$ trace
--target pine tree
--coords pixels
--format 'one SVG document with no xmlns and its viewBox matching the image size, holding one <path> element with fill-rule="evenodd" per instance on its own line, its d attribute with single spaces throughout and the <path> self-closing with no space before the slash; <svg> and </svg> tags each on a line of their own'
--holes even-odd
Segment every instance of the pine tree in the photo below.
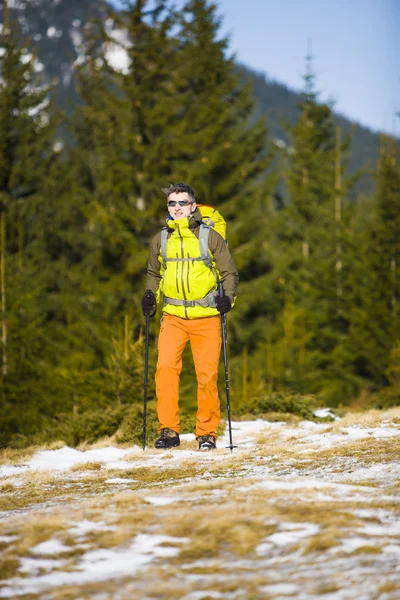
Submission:
<svg viewBox="0 0 400 600">
<path fill-rule="evenodd" d="M 41 203 L 40 193 L 43 183 L 51 175 L 53 153 L 52 144 L 55 122 L 49 115 L 48 88 L 40 84 L 35 73 L 35 56 L 28 51 L 26 42 L 21 41 L 16 24 L 9 17 L 8 5 L 4 2 L 4 18 L 0 38 L 0 196 L 1 222 L 1 373 L 2 403 L 1 414 L 3 441 L 7 441 L 13 433 L 33 432 L 43 426 L 43 413 L 49 413 L 49 396 L 45 392 L 47 376 L 46 361 L 51 352 L 43 329 L 46 318 L 44 299 L 46 265 L 37 263 L 42 254 L 38 242 L 41 223 L 38 208 Z"/>
<path fill-rule="evenodd" d="M 84 217 L 87 221 L 88 236 L 92 238 L 84 261 L 93 276 L 84 283 L 95 297 L 101 298 L 102 318 L 118 322 L 120 311 L 129 311 L 133 301 L 138 310 L 134 318 L 138 327 L 139 302 L 133 294 L 142 292 L 142 282 L 147 262 L 148 242 L 150 236 L 162 222 L 163 204 L 160 188 L 165 184 L 163 163 L 167 164 L 165 124 L 171 111 L 167 107 L 168 100 L 173 105 L 167 85 L 169 78 L 169 43 L 167 38 L 171 23 L 162 10 L 148 10 L 148 2 L 139 1 L 127 4 L 127 10 L 119 15 L 111 12 L 105 23 L 95 23 L 86 44 L 85 59 L 78 72 L 78 88 L 84 104 L 78 111 L 73 125 L 77 144 L 76 156 L 82 188 Z M 121 59 L 118 65 L 115 61 L 115 55 Z"/>
<path fill-rule="evenodd" d="M 232 60 L 226 57 L 226 40 L 218 40 L 219 25 L 214 4 L 203 1 L 187 2 L 182 11 L 173 12 L 169 3 L 125 2 L 126 11 L 100 26 L 87 41 L 86 58 L 80 69 L 79 84 L 84 104 L 75 123 L 75 131 L 78 142 L 77 154 L 84 192 L 84 214 L 95 242 L 83 262 L 95 277 L 86 281 L 94 296 L 103 299 L 96 304 L 104 311 L 97 316 L 103 321 L 121 321 L 133 302 L 137 309 L 134 318 L 136 329 L 141 321 L 139 303 L 143 288 L 143 276 L 147 260 L 149 237 L 162 226 L 166 213 L 160 188 L 174 181 L 187 181 L 198 191 L 199 201 L 217 206 L 229 220 L 229 240 L 232 247 L 238 247 L 240 267 L 248 271 L 248 278 L 264 273 L 265 255 L 260 256 L 259 247 L 265 236 L 265 212 L 270 200 L 271 182 L 264 183 L 263 174 L 270 161 L 265 152 L 265 124 L 261 121 L 251 127 L 252 103 L 249 87 L 241 85 Z M 247 317 L 245 312 L 232 329 L 240 335 Z M 125 58 L 118 68 L 112 56 L 117 47 Z"/>
<path fill-rule="evenodd" d="M 377 173 L 377 192 L 375 197 L 361 207 L 362 214 L 358 217 L 353 253 L 355 268 L 353 287 L 353 306 L 349 336 L 344 348 L 345 355 L 349 365 L 359 382 L 360 387 L 377 389 L 388 384 L 387 372 L 390 372 L 390 355 L 394 356 L 400 337 L 400 316 L 399 312 L 400 282 L 400 171 L 395 140 L 383 138 Z"/>
<path fill-rule="evenodd" d="M 230 343 L 233 352 L 241 354 L 243 345 L 250 344 L 250 350 L 260 335 L 260 323 L 265 317 L 264 303 L 266 294 L 265 273 L 270 270 L 267 243 L 272 197 L 275 181 L 273 176 L 265 176 L 273 161 L 266 142 L 266 123 L 263 117 L 254 122 L 254 105 L 250 84 L 244 84 L 235 67 L 233 58 L 228 55 L 228 40 L 220 35 L 220 21 L 215 3 L 204 0 L 192 0 L 185 3 L 179 17 L 179 30 L 173 68 L 177 105 L 179 109 L 178 117 L 172 124 L 171 134 L 178 142 L 170 156 L 172 180 L 189 180 L 198 193 L 199 202 L 216 206 L 226 218 L 228 241 L 240 273 L 240 301 L 229 319 Z"/>
<path fill-rule="evenodd" d="M 285 207 L 277 214 L 274 224 L 276 235 L 271 250 L 276 258 L 272 284 L 277 296 L 275 306 L 279 313 L 274 315 L 272 327 L 277 355 L 282 356 L 284 377 L 282 383 L 290 388 L 306 393 L 322 392 L 333 401 L 337 395 L 336 382 L 340 380 L 335 353 L 348 329 L 349 311 L 349 298 L 344 296 L 343 291 L 349 266 L 346 262 L 346 241 L 343 236 L 344 224 L 348 217 L 348 203 L 343 205 L 353 181 L 344 176 L 346 155 L 350 139 L 342 141 L 335 127 L 331 106 L 320 102 L 311 65 L 311 57 L 307 57 L 307 68 L 298 121 L 293 128 L 288 128 L 289 146 L 286 152 L 283 174 L 288 198 Z M 290 314 L 292 324 L 289 330 L 285 324 Z"/>
</svg>

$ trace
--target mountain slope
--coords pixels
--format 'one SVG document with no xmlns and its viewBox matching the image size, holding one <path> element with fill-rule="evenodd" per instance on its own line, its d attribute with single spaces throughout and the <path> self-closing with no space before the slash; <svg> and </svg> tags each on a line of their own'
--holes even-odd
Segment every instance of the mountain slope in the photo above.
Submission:
<svg viewBox="0 0 400 600">
<path fill-rule="evenodd" d="M 70 110 L 71 104 L 77 101 L 74 85 L 74 62 L 79 60 L 80 48 L 87 24 L 91 18 L 104 18 L 100 3 L 96 0 L 19 0 L 8 0 L 11 16 L 18 20 L 22 36 L 30 37 L 30 46 L 37 49 L 40 75 L 46 79 L 55 81 L 54 93 L 58 104 L 63 109 Z M 280 121 L 283 119 L 290 124 L 294 124 L 297 118 L 297 106 L 300 100 L 300 94 L 290 89 L 282 83 L 268 80 L 265 74 L 256 72 L 242 65 L 237 65 L 245 80 L 251 80 L 256 103 L 255 116 L 266 115 L 268 123 L 270 137 L 285 140 L 286 136 Z M 349 171 L 353 172 L 360 168 L 371 169 L 375 168 L 379 152 L 379 134 L 352 122 L 341 115 L 336 115 L 337 124 L 341 126 L 343 135 L 351 132 L 353 137 L 349 162 Z M 357 190 L 370 194 L 373 187 L 371 177 L 364 176 Z M 0 14 L 3 15 L 4 0 L 0 0 Z"/>
<path fill-rule="evenodd" d="M 240 64 L 240 69 L 245 80 L 251 81 L 256 102 L 256 116 L 266 115 L 269 134 L 273 138 L 288 140 L 282 124 L 282 119 L 290 125 L 294 125 L 298 117 L 298 106 L 301 100 L 301 94 L 288 88 L 285 84 L 274 81 L 270 81 L 264 73 L 258 73 Z M 359 169 L 364 169 L 368 171 L 375 169 L 379 154 L 380 136 L 369 129 L 351 121 L 340 114 L 335 114 L 335 122 L 341 127 L 342 137 L 350 134 L 352 138 L 349 161 L 349 172 L 353 173 Z M 373 185 L 371 175 L 365 174 L 361 179 L 358 190 L 366 194 L 372 193 Z"/>
</svg>

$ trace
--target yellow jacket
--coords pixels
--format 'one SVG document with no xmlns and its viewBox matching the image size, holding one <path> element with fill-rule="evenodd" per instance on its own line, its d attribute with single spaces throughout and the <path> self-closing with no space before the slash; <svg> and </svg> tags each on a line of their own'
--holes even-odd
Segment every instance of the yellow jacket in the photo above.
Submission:
<svg viewBox="0 0 400 600">
<path fill-rule="evenodd" d="M 146 289 L 152 290 L 157 296 L 158 302 L 164 296 L 163 312 L 183 318 L 193 319 L 210 316 L 214 316 L 219 314 L 212 299 L 217 289 L 217 278 L 222 280 L 225 293 L 230 299 L 233 305 L 239 278 L 236 267 L 224 239 L 214 230 L 210 228 L 208 243 L 209 250 L 212 261 L 211 269 L 200 259 L 201 255 L 199 240 L 199 235 L 202 217 L 197 209 L 190 217 L 177 221 L 167 220 L 167 243 L 166 248 L 167 262 L 165 267 L 161 252 L 161 231 L 154 237 L 150 249 Z"/>
</svg>

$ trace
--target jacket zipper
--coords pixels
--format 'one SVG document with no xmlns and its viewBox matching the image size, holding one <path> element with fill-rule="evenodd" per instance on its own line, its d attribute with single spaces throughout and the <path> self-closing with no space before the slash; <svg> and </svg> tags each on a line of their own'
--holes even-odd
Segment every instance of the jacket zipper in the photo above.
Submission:
<svg viewBox="0 0 400 600">
<path fill-rule="evenodd" d="M 188 259 L 187 264 L 188 264 L 187 271 L 187 285 L 188 293 L 190 293 L 189 273 L 190 263 L 190 262 Z M 187 258 L 189 259 L 190 258 L 189 251 L 187 254 Z"/>
<path fill-rule="evenodd" d="M 176 284 L 177 292 L 179 295 L 179 282 L 178 277 L 179 263 L 177 260 L 176 275 Z M 177 252 L 176 255 L 176 256 L 178 260 L 179 256 Z"/>
</svg>

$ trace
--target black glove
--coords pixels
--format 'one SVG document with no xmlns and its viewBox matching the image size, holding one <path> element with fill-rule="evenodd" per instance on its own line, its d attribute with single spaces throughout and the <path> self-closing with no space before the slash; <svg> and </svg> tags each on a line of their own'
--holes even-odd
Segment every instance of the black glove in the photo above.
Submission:
<svg viewBox="0 0 400 600">
<path fill-rule="evenodd" d="M 231 302 L 228 296 L 225 295 L 221 296 L 218 295 L 214 298 L 216 298 L 216 306 L 218 310 L 221 314 L 225 314 L 231 310 L 232 306 L 231 307 Z"/>
<path fill-rule="evenodd" d="M 142 311 L 144 315 L 147 315 L 154 316 L 154 315 L 156 311 L 156 297 L 154 293 L 150 290 L 146 290 L 141 302 L 142 304 Z"/>
</svg>

